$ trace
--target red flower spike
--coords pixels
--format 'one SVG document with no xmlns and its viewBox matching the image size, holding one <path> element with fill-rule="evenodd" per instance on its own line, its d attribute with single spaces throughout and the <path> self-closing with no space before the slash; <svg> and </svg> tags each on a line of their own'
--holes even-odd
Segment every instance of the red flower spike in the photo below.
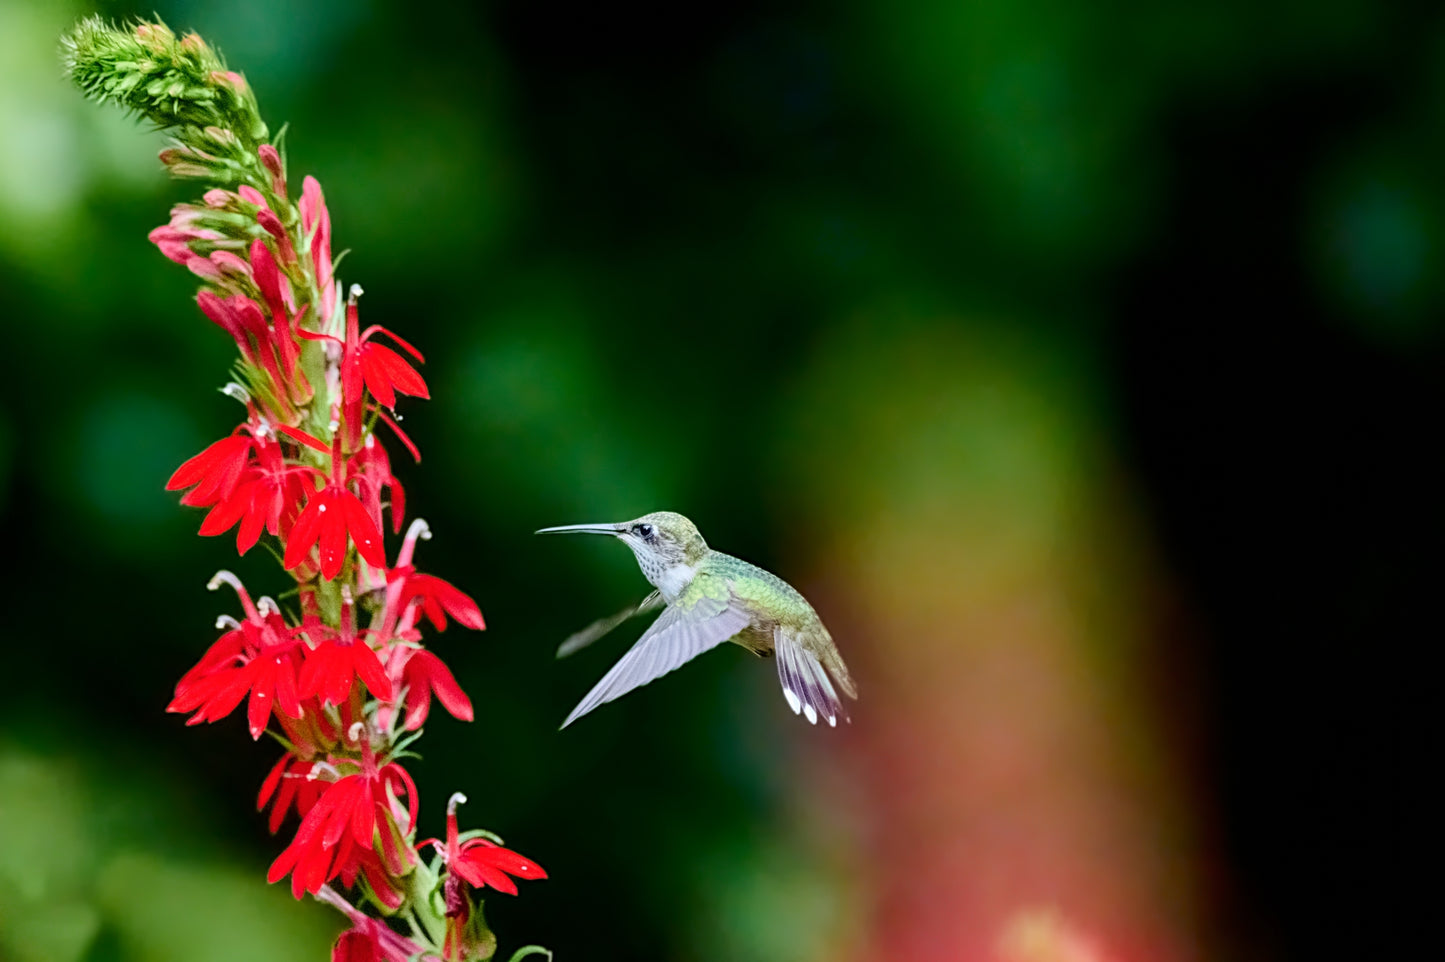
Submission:
<svg viewBox="0 0 1445 962">
<path fill-rule="evenodd" d="M 473 721 L 473 705 L 456 681 L 454 675 L 436 655 L 421 649 L 409 649 L 412 653 L 407 659 L 401 672 L 401 683 L 407 692 L 405 700 L 408 707 L 404 728 L 413 731 L 419 729 L 428 717 L 433 692 L 452 716 L 463 721 Z"/>
</svg>

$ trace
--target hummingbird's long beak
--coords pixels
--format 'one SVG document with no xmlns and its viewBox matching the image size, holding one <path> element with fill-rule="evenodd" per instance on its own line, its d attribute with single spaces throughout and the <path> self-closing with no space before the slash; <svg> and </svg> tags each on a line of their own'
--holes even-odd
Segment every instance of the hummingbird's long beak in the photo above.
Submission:
<svg viewBox="0 0 1445 962">
<path fill-rule="evenodd" d="M 579 533 L 596 534 L 617 536 L 622 534 L 627 528 L 627 524 L 576 524 L 539 529 L 535 533 L 539 534 L 548 533 Z"/>
</svg>

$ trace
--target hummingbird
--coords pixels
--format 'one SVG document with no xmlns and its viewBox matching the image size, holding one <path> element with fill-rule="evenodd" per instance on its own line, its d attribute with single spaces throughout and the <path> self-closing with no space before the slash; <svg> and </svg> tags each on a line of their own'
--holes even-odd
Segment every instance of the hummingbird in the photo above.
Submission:
<svg viewBox="0 0 1445 962">
<path fill-rule="evenodd" d="M 644 576 L 656 588 L 641 603 L 591 625 L 564 641 L 557 651 L 559 659 L 591 643 L 633 616 L 661 607 L 663 611 L 639 639 L 583 699 L 562 724 L 563 729 L 583 715 L 663 675 L 728 640 L 762 657 L 775 656 L 784 697 L 792 711 L 815 725 L 820 717 L 835 727 L 839 717 L 849 720 L 837 690 L 856 700 L 856 687 L 833 641 L 812 606 L 794 588 L 770 572 L 709 547 L 693 523 L 681 514 L 661 510 L 627 522 L 570 525 L 540 529 L 537 534 L 582 533 L 617 537 L 632 550 Z"/>
</svg>

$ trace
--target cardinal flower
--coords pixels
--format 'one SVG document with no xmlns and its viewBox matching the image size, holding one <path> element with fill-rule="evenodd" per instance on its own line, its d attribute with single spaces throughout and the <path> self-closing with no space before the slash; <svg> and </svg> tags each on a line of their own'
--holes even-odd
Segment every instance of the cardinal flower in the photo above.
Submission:
<svg viewBox="0 0 1445 962">
<path fill-rule="evenodd" d="M 418 849 L 429 843 L 440 852 L 449 873 L 476 888 L 489 887 L 508 894 L 517 895 L 517 888 L 511 877 L 527 879 L 544 879 L 548 876 L 541 867 L 531 860 L 484 837 L 473 837 L 461 842 L 459 837 L 456 810 L 458 805 L 467 801 L 462 793 L 456 793 L 449 799 L 447 821 L 447 836 L 444 848 L 437 839 L 428 839 L 418 844 Z"/>
<path fill-rule="evenodd" d="M 248 427 L 253 439 L 252 444 L 255 455 L 228 496 L 215 505 L 202 524 L 199 533 L 205 537 L 222 534 L 240 522 L 236 540 L 238 553 L 243 555 L 256 544 L 263 530 L 274 536 L 284 537 L 289 533 L 305 495 L 304 475 L 311 469 L 287 464 L 280 444 L 266 432 Z"/>
<path fill-rule="evenodd" d="M 375 652 L 354 629 L 354 607 L 347 593 L 342 609 L 342 624 L 339 631 L 320 623 L 319 619 L 310 619 L 304 626 L 307 635 L 313 639 L 313 647 L 303 649 L 306 660 L 299 679 L 300 697 L 319 697 L 323 704 L 338 705 L 350 698 L 355 680 L 359 678 L 374 697 L 387 701 L 392 698 L 392 684 Z"/>
<path fill-rule="evenodd" d="M 415 825 L 417 812 L 416 788 L 410 775 L 395 761 L 378 766 L 364 723 L 356 723 L 351 734 L 361 743 L 362 757 L 359 771 L 341 776 L 328 787 L 305 816 L 292 843 L 273 861 L 267 880 L 273 883 L 290 874 L 292 894 L 299 899 L 303 892 L 317 892 L 322 885 L 339 876 L 349 882 L 363 867 L 362 852 L 371 851 L 380 856 L 380 864 L 389 875 L 401 875 L 409 864 L 410 851 L 405 838 Z M 407 807 L 404 813 L 397 810 L 403 798 Z"/>
<path fill-rule="evenodd" d="M 333 446 L 333 473 L 325 478 L 325 486 L 310 495 L 305 507 L 293 526 L 288 539 L 282 566 L 289 571 L 308 559 L 314 546 L 319 548 L 321 574 L 328 582 L 339 574 L 346 558 L 348 536 L 362 558 L 375 567 L 383 567 L 385 563 L 380 532 L 360 500 L 346 485 L 338 435 Z M 290 431 L 292 437 L 302 432 Z"/>
<path fill-rule="evenodd" d="M 259 739 L 274 709 L 296 719 L 302 715 L 296 687 L 297 647 L 274 605 L 264 605 L 264 612 L 254 604 L 239 581 L 231 572 L 220 572 L 213 578 L 209 586 L 213 589 L 224 583 L 236 588 L 247 617 L 243 623 L 225 619 L 230 628 L 177 684 L 174 697 L 166 711 L 195 713 L 186 723 L 214 722 L 227 716 L 249 695 L 248 720 L 253 739 Z"/>
<path fill-rule="evenodd" d="M 437 696 L 447 711 L 459 720 L 468 721 L 473 720 L 473 706 L 468 697 L 458 684 L 453 674 L 437 656 L 423 649 L 405 649 L 397 654 L 406 658 L 401 675 L 401 684 L 406 690 L 407 713 L 404 728 L 415 731 L 423 725 L 429 713 L 433 692 Z"/>
<path fill-rule="evenodd" d="M 446 581 L 433 575 L 417 573 L 410 565 L 396 568 L 390 572 L 388 580 L 403 581 L 400 603 L 403 609 L 410 602 L 417 601 L 420 610 L 439 631 L 445 630 L 448 623 L 445 615 L 449 614 L 459 623 L 474 630 L 484 630 L 485 624 L 478 606 L 473 599 Z"/>
</svg>

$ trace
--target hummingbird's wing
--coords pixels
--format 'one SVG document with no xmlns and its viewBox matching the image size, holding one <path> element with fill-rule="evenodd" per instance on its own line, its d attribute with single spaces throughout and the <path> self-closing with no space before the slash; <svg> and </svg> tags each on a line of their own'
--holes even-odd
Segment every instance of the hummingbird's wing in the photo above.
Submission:
<svg viewBox="0 0 1445 962">
<path fill-rule="evenodd" d="M 590 645 L 632 617 L 660 607 L 663 603 L 660 592 L 655 590 L 638 604 L 627 608 L 611 616 L 597 620 L 586 627 L 570 636 L 560 644 L 556 652 L 556 658 L 560 659 L 568 656 Z"/>
<path fill-rule="evenodd" d="M 787 702 L 795 714 L 803 713 L 809 722 L 815 724 L 820 716 L 826 719 L 830 726 L 836 727 L 838 717 L 849 720 L 841 700 L 821 663 L 809 651 L 796 641 L 788 630 L 780 625 L 774 628 L 774 639 L 778 672 Z"/>
<path fill-rule="evenodd" d="M 563 728 L 602 704 L 615 699 L 675 669 L 700 654 L 728 640 L 751 624 L 752 616 L 721 580 L 699 574 L 681 597 L 668 606 L 637 642 L 597 684 L 564 721 Z"/>
</svg>

